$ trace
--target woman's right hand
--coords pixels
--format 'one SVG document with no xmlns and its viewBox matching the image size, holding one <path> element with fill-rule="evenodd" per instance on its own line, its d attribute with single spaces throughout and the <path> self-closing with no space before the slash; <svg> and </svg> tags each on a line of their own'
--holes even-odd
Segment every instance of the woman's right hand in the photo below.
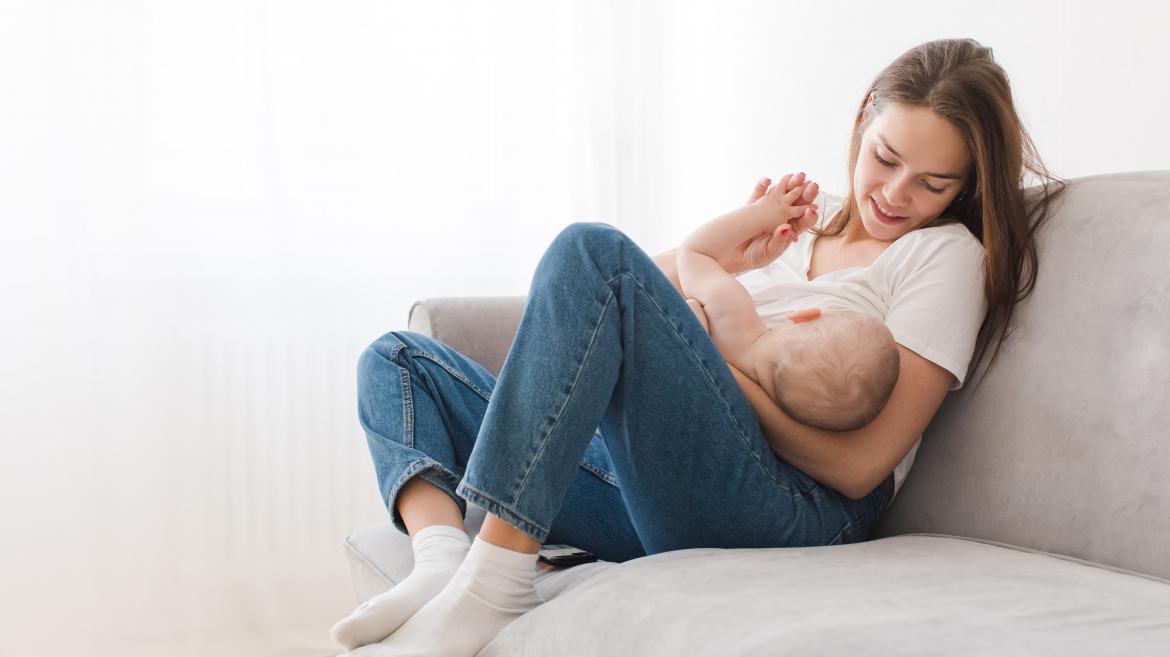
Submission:
<svg viewBox="0 0 1170 657">
<path fill-rule="evenodd" d="M 727 271 L 737 273 L 762 268 L 777 258 L 788 244 L 785 237 L 779 234 L 779 226 L 777 231 L 756 236 L 737 245 L 722 263 Z M 791 242 L 795 243 L 800 233 L 816 223 L 817 214 L 812 214 L 793 221 Z M 747 204 L 754 203 L 765 195 L 770 188 L 771 182 L 768 178 L 763 178 L 757 184 L 747 200 Z M 810 203 L 816 198 L 819 188 L 815 183 L 807 187 L 801 199 L 805 203 L 812 204 L 815 209 L 819 209 L 817 205 Z M 805 182 L 804 173 L 789 177 L 786 186 L 788 191 Z"/>
</svg>

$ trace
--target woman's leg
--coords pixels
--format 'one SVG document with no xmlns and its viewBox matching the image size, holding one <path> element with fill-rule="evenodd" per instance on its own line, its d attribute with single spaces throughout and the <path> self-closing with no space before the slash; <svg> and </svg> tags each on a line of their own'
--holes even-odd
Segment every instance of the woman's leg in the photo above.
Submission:
<svg viewBox="0 0 1170 657">
<path fill-rule="evenodd" d="M 440 341 L 405 330 L 382 335 L 361 354 L 357 368 L 358 419 L 367 439 L 381 496 L 393 524 L 404 533 L 411 533 L 428 525 L 424 517 L 429 514 L 461 528 L 467 504 L 454 493 L 470 455 L 495 379 L 486 369 Z M 411 504 L 415 528 L 406 523 L 399 509 L 405 504 Z M 450 504 L 445 507 L 435 493 L 443 492 Z"/>
<path fill-rule="evenodd" d="M 538 544 L 546 539 L 598 422 L 637 535 L 649 553 L 691 547 L 758 547 L 826 544 L 856 517 L 846 500 L 773 456 L 762 438 L 753 412 L 713 344 L 678 293 L 645 253 L 617 230 L 602 224 L 573 224 L 560 234 L 538 264 L 521 324 L 484 417 L 475 448 L 456 492 L 512 525 Z M 531 559 L 478 540 L 453 582 L 382 644 L 361 649 L 356 655 L 428 654 L 471 657 L 531 601 L 505 607 L 489 597 L 510 588 L 502 599 L 521 601 L 522 576 L 531 577 Z"/>
<path fill-rule="evenodd" d="M 529 294 L 525 312 L 480 429 L 478 443 L 456 492 L 502 519 L 537 542 L 545 541 L 582 454 L 598 422 L 635 529 L 648 554 L 692 547 L 766 547 L 824 545 L 848 536 L 863 539 L 875 518 L 858 510 L 881 507 L 865 500 L 855 502 L 819 484 L 769 451 L 754 414 L 718 351 L 678 293 L 650 258 L 618 229 L 599 223 L 578 223 L 561 232 L 539 262 Z"/>
<path fill-rule="evenodd" d="M 418 333 L 403 331 L 384 334 L 364 351 L 358 362 L 358 415 L 371 453 L 382 498 L 397 529 L 411 534 L 416 564 L 409 577 L 390 590 L 366 602 L 332 628 L 333 637 L 347 649 L 382 640 L 443 588 L 457 569 L 470 545 L 462 523 L 467 504 L 453 492 L 466 466 L 496 379 L 480 365 L 442 342 Z M 609 468 L 608 456 L 599 438 L 582 461 L 556 525 L 561 534 L 572 537 L 588 535 L 602 546 L 601 559 L 619 561 L 643 555 Z M 552 536 L 554 541 L 570 540 Z"/>
<path fill-rule="evenodd" d="M 412 533 L 432 523 L 424 522 L 413 528 L 404 516 L 446 516 L 452 525 L 461 527 L 467 503 L 455 493 L 474 447 L 485 413 L 497 383 L 496 378 L 482 366 L 439 340 L 407 330 L 384 334 L 364 351 L 358 362 L 358 418 L 366 436 L 382 498 L 394 525 L 404 533 Z M 619 562 L 645 555 L 629 521 L 606 448 L 596 429 L 570 486 L 548 542 L 573 544 L 588 535 L 591 550 L 604 560 Z M 458 525 L 435 492 L 442 491 L 459 514 Z M 422 496 L 413 500 L 408 498 L 408 488 L 421 489 Z"/>
</svg>

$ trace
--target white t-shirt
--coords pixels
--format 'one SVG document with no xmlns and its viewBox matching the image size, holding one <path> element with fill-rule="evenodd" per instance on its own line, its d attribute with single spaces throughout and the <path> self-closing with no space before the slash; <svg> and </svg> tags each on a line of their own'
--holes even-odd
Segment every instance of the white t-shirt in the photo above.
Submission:
<svg viewBox="0 0 1170 657">
<path fill-rule="evenodd" d="M 890 244 L 869 267 L 852 267 L 824 274 L 811 281 L 807 279 L 815 237 L 807 231 L 776 260 L 764 268 L 741 273 L 736 278 L 748 290 L 765 325 L 772 327 L 789 312 L 803 308 L 844 309 L 867 313 L 884 321 L 896 342 L 951 372 L 956 379 L 949 390 L 961 389 L 987 307 L 984 291 L 984 247 L 963 224 L 952 223 L 913 230 Z M 909 472 L 922 439 L 921 436 L 895 469 L 895 496 Z M 835 215 L 843 201 L 822 196 L 817 199 L 821 209 L 818 227 L 822 227 Z"/>
</svg>

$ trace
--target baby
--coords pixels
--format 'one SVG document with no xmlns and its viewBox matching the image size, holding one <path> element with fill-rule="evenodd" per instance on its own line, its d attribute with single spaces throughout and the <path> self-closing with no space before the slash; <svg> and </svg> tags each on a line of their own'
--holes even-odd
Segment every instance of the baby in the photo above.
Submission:
<svg viewBox="0 0 1170 657">
<path fill-rule="evenodd" d="M 815 208 L 801 199 L 811 182 L 795 183 L 797 179 L 787 175 L 756 201 L 707 222 L 687 237 L 677 252 L 677 270 L 684 295 L 725 360 L 760 385 L 783 412 L 800 423 L 830 431 L 851 431 L 867 425 L 879 414 L 891 395 L 899 373 L 899 355 L 890 331 L 880 319 L 855 311 L 810 309 L 789 314 L 782 324 L 769 329 L 760 318 L 746 289 L 718 263 L 713 254 L 726 253 L 754 237 L 766 234 L 773 240 L 781 240 L 781 253 L 796 238 L 790 222 L 815 214 Z"/>
</svg>

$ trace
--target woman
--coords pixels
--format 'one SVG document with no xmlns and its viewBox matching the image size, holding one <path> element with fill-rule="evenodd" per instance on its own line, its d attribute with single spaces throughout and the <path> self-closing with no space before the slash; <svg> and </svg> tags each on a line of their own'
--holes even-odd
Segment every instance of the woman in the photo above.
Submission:
<svg viewBox="0 0 1170 657">
<path fill-rule="evenodd" d="M 411 535 L 416 567 L 402 583 L 361 606 L 333 628 L 334 638 L 358 655 L 475 655 L 504 625 L 541 602 L 532 583 L 540 543 L 568 543 L 613 562 L 684 548 L 809 546 L 865 540 L 909 469 L 919 438 L 949 390 L 958 388 L 992 343 L 999 345 L 1015 304 L 1031 292 L 1037 269 L 1035 234 L 1064 183 L 1048 176 L 1015 112 L 1006 75 L 985 48 L 970 39 L 924 43 L 902 55 L 876 77 L 858 108 L 851 141 L 850 190 L 831 219 L 777 261 L 769 234 L 750 240 L 719 260 L 726 269 L 741 276 L 761 312 L 811 299 L 866 310 L 885 320 L 898 342 L 901 373 L 882 414 L 861 430 L 836 434 L 794 423 L 754 382 L 724 362 L 679 291 L 673 251 L 651 259 L 619 231 L 602 224 L 572 224 L 556 238 L 537 266 L 520 326 L 498 380 L 474 362 L 434 339 L 408 332 L 388 333 L 364 351 L 359 364 L 359 416 L 372 453 L 379 485 L 395 526 Z M 489 512 L 473 545 L 462 529 L 467 500 Z M 1025 171 L 1043 176 L 1042 194 L 1026 199 L 1021 188 Z M 769 187 L 766 178 L 753 191 L 752 202 Z"/>
</svg>

